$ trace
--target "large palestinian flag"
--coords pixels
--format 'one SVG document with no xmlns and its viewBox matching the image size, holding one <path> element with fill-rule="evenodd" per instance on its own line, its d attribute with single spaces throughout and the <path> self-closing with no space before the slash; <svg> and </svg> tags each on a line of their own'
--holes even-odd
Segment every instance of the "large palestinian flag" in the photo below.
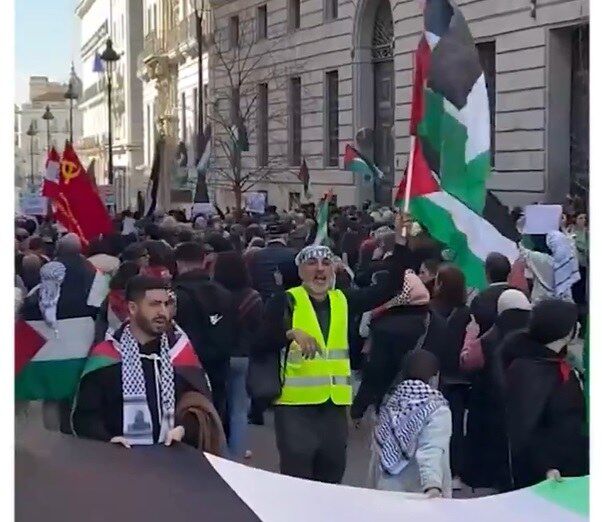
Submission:
<svg viewBox="0 0 602 522">
<path fill-rule="evenodd" d="M 409 208 L 412 216 L 428 229 L 431 235 L 449 247 L 455 255 L 454 261 L 465 273 L 468 286 L 478 288 L 485 287 L 484 260 L 490 252 L 499 252 L 506 255 L 512 263 L 518 256 L 516 242 L 519 237 L 508 213 L 485 187 L 490 173 L 490 119 L 486 82 L 470 30 L 460 10 L 451 0 L 426 0 L 424 12 L 425 31 L 416 52 L 410 134 L 415 137 L 414 144 Z M 406 188 L 405 177 L 399 187 L 396 202 L 402 207 Z"/>
<path fill-rule="evenodd" d="M 15 326 L 15 399 L 20 400 L 67 400 L 74 396 L 89 351 L 94 339 L 94 318 L 100 305 L 106 296 L 108 291 L 107 278 L 94 268 L 92 264 L 78 256 L 60 261 L 66 266 L 66 275 L 61 287 L 61 292 L 57 308 L 57 331 L 50 328 L 43 319 L 39 308 L 37 291 L 33 290 L 26 298 Z"/>
<path fill-rule="evenodd" d="M 43 429 L 41 419 L 34 419 L 32 412 L 25 427 L 15 436 L 15 519 L 21 521 L 78 522 L 85 518 L 86 522 L 124 521 L 128 520 L 186 522 L 191 520 L 245 522 L 300 522 L 329 520 L 395 522 L 405 520 L 482 522 L 586 522 L 589 518 L 588 500 L 589 477 L 567 478 L 561 483 L 546 482 L 527 489 L 479 498 L 426 500 L 423 494 L 382 491 L 324 483 L 286 476 L 250 467 L 260 465 L 257 457 L 245 465 L 200 452 L 183 444 L 137 447 L 127 450 L 117 445 L 67 436 Z M 269 445 L 272 437 L 264 437 L 262 442 Z M 278 452 L 274 444 L 271 451 Z"/>
</svg>

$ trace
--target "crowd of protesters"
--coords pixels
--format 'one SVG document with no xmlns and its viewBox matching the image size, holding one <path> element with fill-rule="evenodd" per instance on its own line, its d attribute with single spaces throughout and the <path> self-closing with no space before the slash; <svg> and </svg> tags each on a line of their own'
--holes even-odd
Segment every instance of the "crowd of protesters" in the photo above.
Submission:
<svg viewBox="0 0 602 522">
<path fill-rule="evenodd" d="M 163 322 L 173 324 L 169 347 L 185 334 L 195 351 L 210 385 L 192 387 L 209 397 L 225 431 L 227 447 L 221 452 L 238 461 L 252 457 L 247 436 L 247 423 L 260 424 L 270 404 L 249 395 L 247 380 L 250 362 L 284 338 L 280 332 L 270 331 L 282 315 L 284 291 L 303 285 L 299 266 L 306 260 L 332 260 L 334 288 L 342 290 L 351 304 L 352 290 L 385 287 L 377 306 L 350 308 L 347 327 L 349 357 L 354 378 L 360 381 L 349 412 L 354 422 L 364 419 L 374 424 L 368 482 L 371 487 L 449 497 L 463 483 L 473 487 L 507 491 L 542 481 L 588 473 L 588 442 L 582 365 L 574 363 L 573 350 L 587 317 L 588 234 L 585 210 L 568 208 L 559 229 L 542 236 L 523 236 L 519 259 L 512 264 L 501 254 L 491 253 L 484 264 L 489 285 L 479 292 L 466 287 L 464 275 L 454 263 L 454 254 L 409 219 L 400 224 L 395 211 L 366 204 L 363 208 L 331 206 L 326 251 L 297 256 L 316 239 L 316 208 L 312 205 L 287 213 L 270 206 L 262 216 L 237 211 L 187 217 L 178 210 L 151 219 L 125 212 L 115 220 L 115 233 L 84 245 L 75 234 L 61 234 L 54 224 L 26 217 L 15 219 L 16 315 L 27 320 L 44 317 L 50 288 L 61 286 L 58 308 L 84 309 L 95 322 L 95 344 L 111 339 L 121 347 L 124 371 L 107 377 L 116 389 L 126 370 L 136 377 L 137 365 L 125 363 L 134 337 L 143 350 L 163 356 L 163 336 L 155 348 L 153 335 L 143 337 L 141 330 L 164 334 Z M 180 432 L 172 423 L 164 434 L 160 412 L 175 400 L 176 410 L 185 388 L 184 381 L 175 380 L 175 397 L 162 398 L 165 375 L 145 359 L 140 370 L 148 389 L 154 383 L 158 391 L 149 409 L 155 429 L 152 440 L 190 440 L 188 424 Z M 124 443 L 120 415 L 109 414 L 116 429 L 106 435 L 92 427 L 81 404 L 72 421 L 81 425 L 77 434 Z M 105 299 L 96 308 L 87 302 L 88 281 L 96 273 L 103 273 L 109 282 Z M 161 316 L 145 316 L 143 296 L 166 290 Z M 340 482 L 345 465 L 343 448 L 342 471 L 326 481 Z M 125 228 L 125 220 L 136 220 L 132 231 Z M 322 328 L 322 317 L 312 301 Z"/>
</svg>

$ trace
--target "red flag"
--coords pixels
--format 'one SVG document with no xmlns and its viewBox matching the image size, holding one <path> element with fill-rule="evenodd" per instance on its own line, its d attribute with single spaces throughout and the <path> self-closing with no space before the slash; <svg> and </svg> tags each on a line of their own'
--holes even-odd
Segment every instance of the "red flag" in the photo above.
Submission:
<svg viewBox="0 0 602 522">
<path fill-rule="evenodd" d="M 62 205 L 62 210 L 67 213 L 69 220 L 77 227 L 74 231 L 86 242 L 102 234 L 109 234 L 113 228 L 111 219 L 102 201 L 92 185 L 80 161 L 71 144 L 67 143 L 64 150 L 61 162 L 59 188 L 60 186 L 60 195 L 58 199 Z"/>
</svg>

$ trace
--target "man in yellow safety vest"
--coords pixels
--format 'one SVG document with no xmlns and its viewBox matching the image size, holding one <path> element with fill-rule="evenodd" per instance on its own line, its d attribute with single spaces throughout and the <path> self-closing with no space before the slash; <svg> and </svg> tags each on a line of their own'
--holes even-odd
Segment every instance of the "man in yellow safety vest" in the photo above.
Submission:
<svg viewBox="0 0 602 522">
<path fill-rule="evenodd" d="M 396 245 L 384 272 L 375 274 L 373 285 L 362 289 L 351 288 L 343 290 L 334 288 L 336 269 L 334 255 L 328 247 L 313 245 L 303 248 L 297 256 L 296 261 L 302 285 L 270 297 L 266 304 L 264 321 L 253 350 L 255 354 L 277 351 L 281 354 L 284 378 L 281 396 L 275 402 L 275 426 L 281 473 L 288 475 L 332 483 L 340 483 L 345 472 L 348 429 L 347 409 L 352 403 L 351 373 L 348 342 L 348 323 L 352 317 L 375 308 L 392 297 L 402 284 L 404 270 L 412 265 L 412 254 L 406 246 L 402 230 L 410 222 L 399 215 L 396 222 Z"/>
</svg>

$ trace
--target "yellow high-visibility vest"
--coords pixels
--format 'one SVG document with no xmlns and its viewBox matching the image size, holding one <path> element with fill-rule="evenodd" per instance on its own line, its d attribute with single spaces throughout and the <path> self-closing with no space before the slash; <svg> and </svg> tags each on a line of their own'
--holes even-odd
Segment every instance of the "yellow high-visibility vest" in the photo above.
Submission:
<svg viewBox="0 0 602 522">
<path fill-rule="evenodd" d="M 352 405 L 351 373 L 349 355 L 347 330 L 348 318 L 348 309 L 346 297 L 340 290 L 332 290 L 328 292 L 330 308 L 330 322 L 327 342 L 323 336 L 318 319 L 307 292 L 304 287 L 300 286 L 288 290 L 295 302 L 292 318 L 292 328 L 301 330 L 316 339 L 322 353 L 317 353 L 315 359 L 304 359 L 296 342 L 291 343 L 284 371 L 284 382 L 281 395 L 275 404 L 286 405 L 310 405 L 321 404 L 329 400 L 338 405 Z"/>
</svg>

